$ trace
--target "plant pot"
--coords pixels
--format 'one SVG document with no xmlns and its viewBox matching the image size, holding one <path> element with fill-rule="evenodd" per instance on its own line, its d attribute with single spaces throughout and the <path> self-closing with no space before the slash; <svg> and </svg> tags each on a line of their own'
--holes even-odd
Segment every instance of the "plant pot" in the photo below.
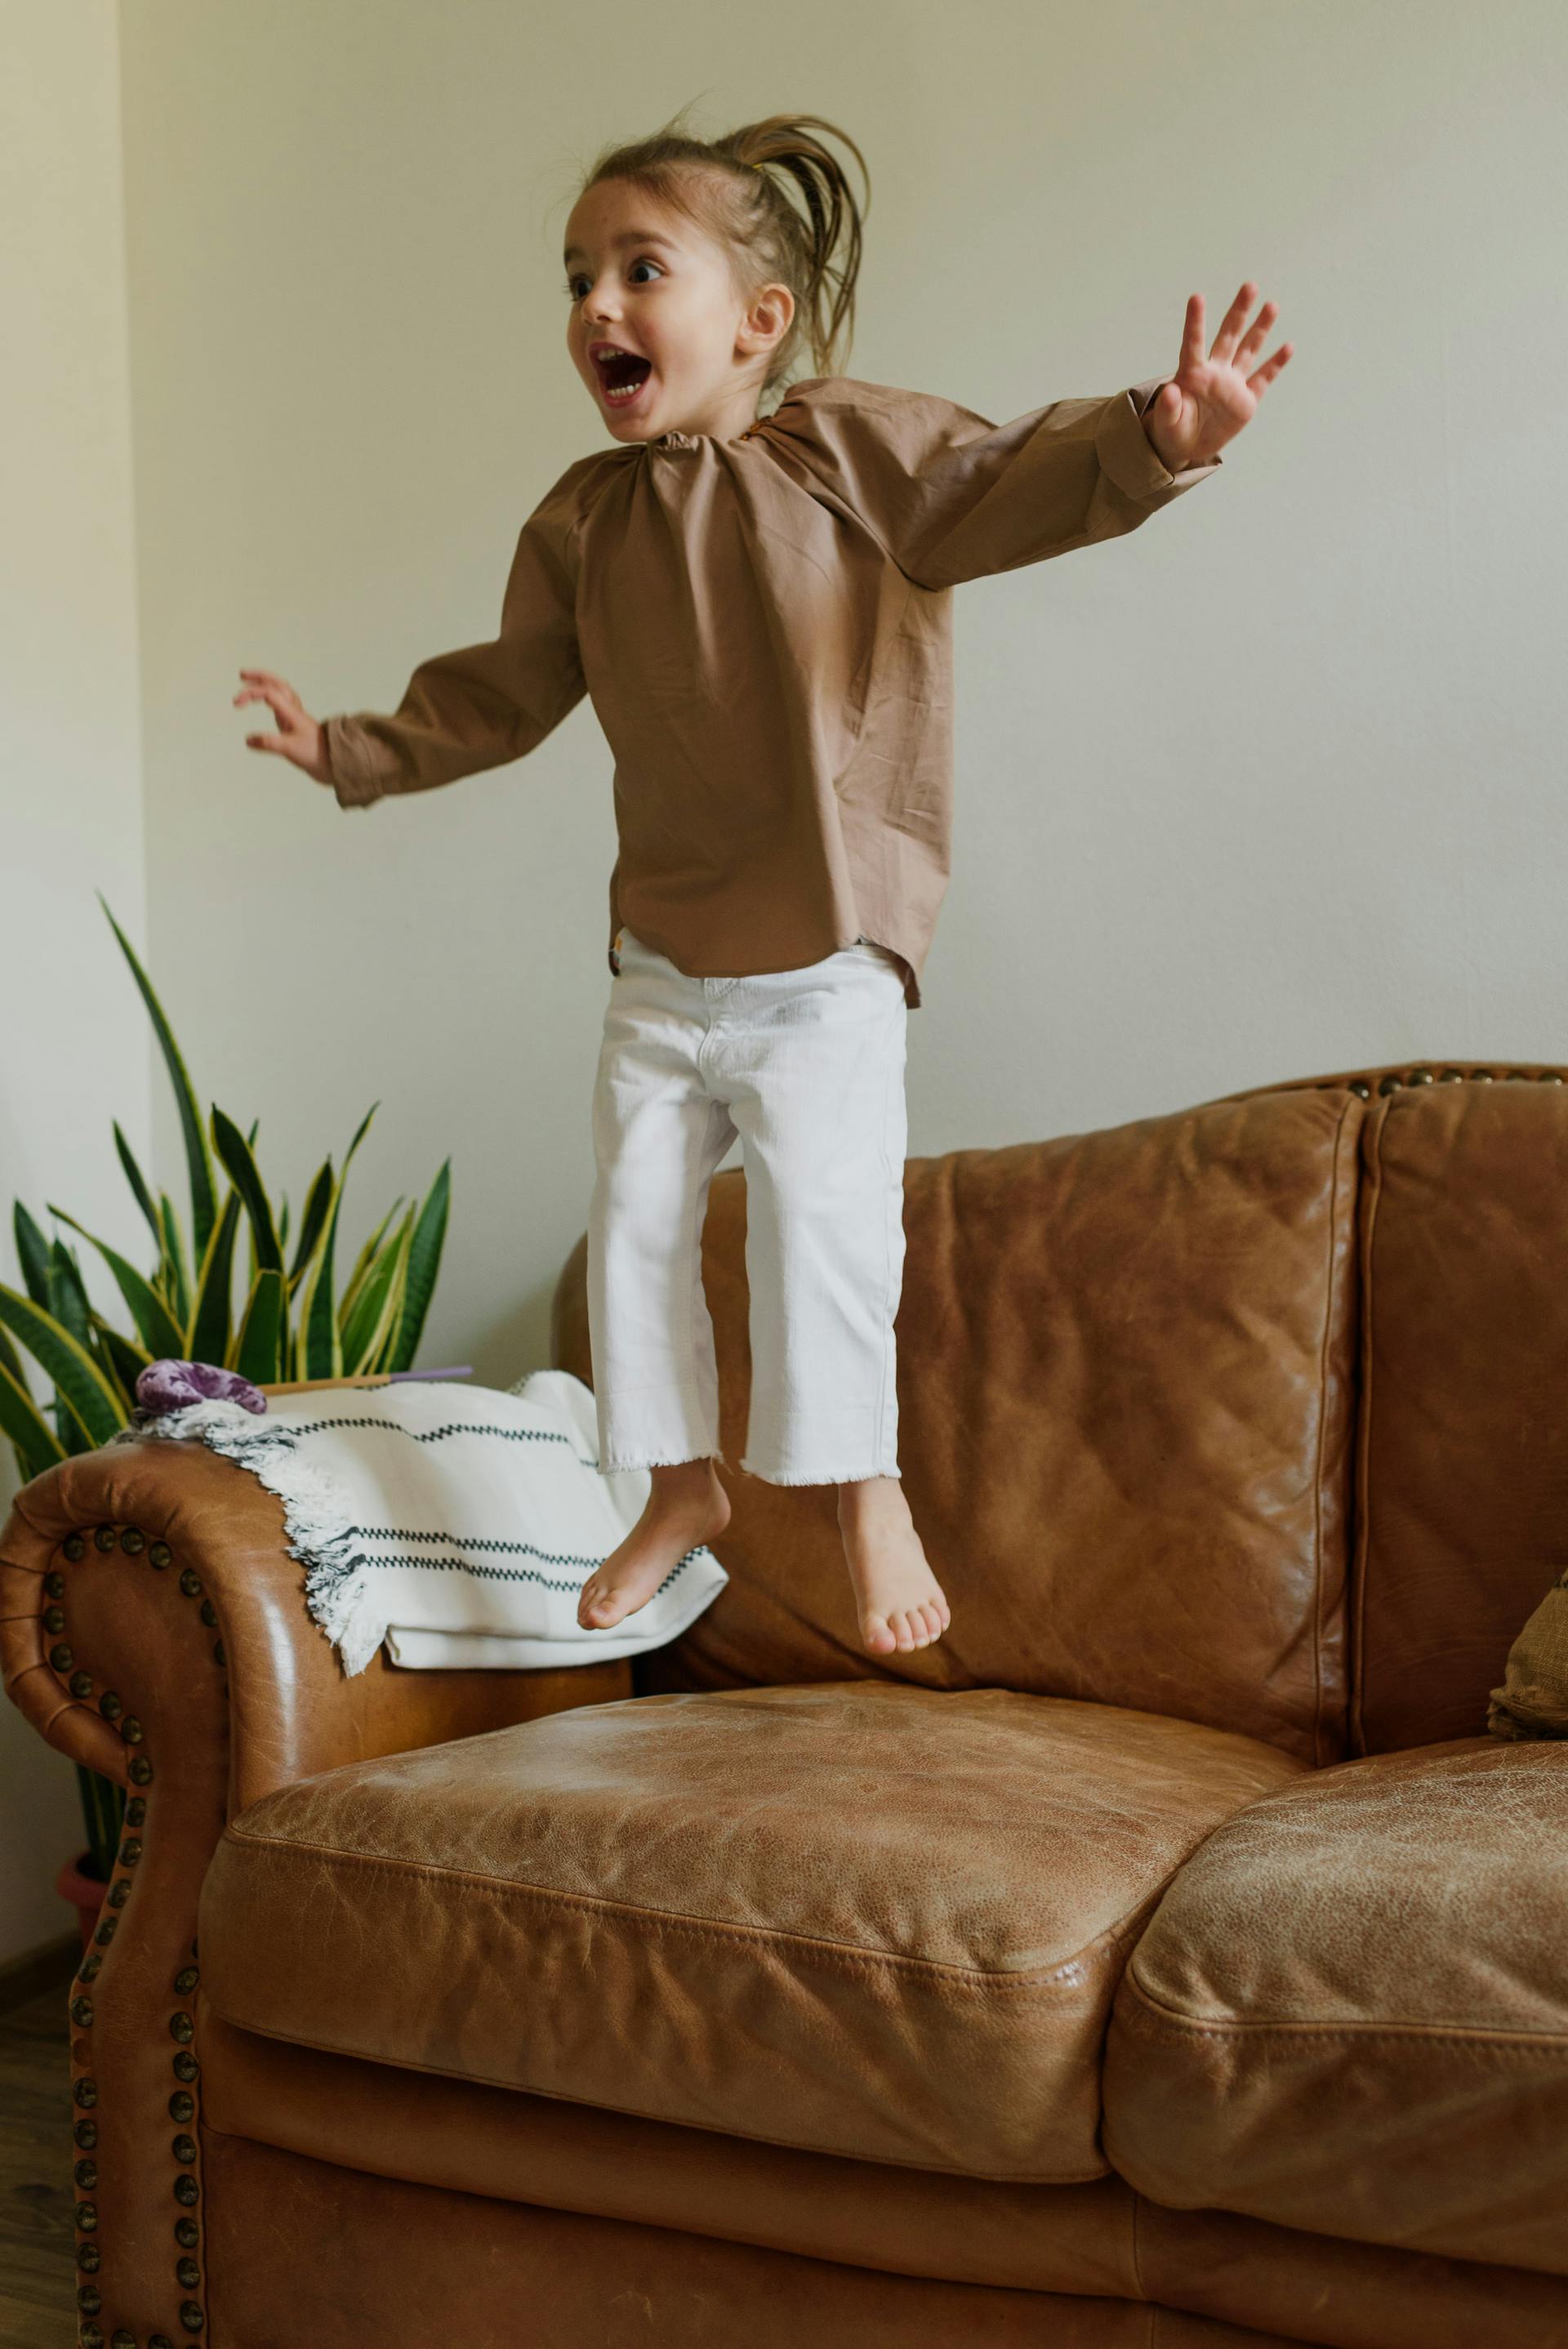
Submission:
<svg viewBox="0 0 1568 2349">
<path fill-rule="evenodd" d="M 75 1906 L 77 1912 L 82 1946 L 86 1949 L 95 1930 L 107 1890 L 107 1884 L 84 1871 L 84 1863 L 90 1865 L 91 1853 L 84 1850 L 62 1864 L 56 1879 L 56 1888 L 62 1898 Z"/>
</svg>

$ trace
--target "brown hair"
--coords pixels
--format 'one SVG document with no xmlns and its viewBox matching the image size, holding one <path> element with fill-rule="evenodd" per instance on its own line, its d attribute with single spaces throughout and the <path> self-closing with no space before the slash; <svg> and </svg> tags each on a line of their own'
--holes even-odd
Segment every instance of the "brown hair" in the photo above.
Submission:
<svg viewBox="0 0 1568 2349">
<path fill-rule="evenodd" d="M 589 167 L 579 192 L 607 180 L 631 181 L 691 220 L 727 251 L 738 287 L 744 294 L 774 280 L 788 286 L 796 300 L 791 325 L 772 354 L 763 390 L 789 378 L 805 344 L 818 374 L 838 373 L 852 340 L 855 290 L 861 262 L 862 221 L 869 212 L 870 183 L 864 158 L 849 136 L 820 117 L 774 115 L 707 141 L 678 129 L 683 109 L 655 133 L 603 149 Z M 865 203 L 857 204 L 842 166 L 815 131 L 830 132 L 853 153 L 866 185 Z M 805 216 L 789 197 L 790 183 L 802 200 Z"/>
</svg>

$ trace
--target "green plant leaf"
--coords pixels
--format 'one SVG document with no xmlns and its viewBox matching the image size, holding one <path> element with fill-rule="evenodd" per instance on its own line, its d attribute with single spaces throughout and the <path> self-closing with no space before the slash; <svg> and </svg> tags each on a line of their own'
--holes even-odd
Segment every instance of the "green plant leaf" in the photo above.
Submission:
<svg viewBox="0 0 1568 2349">
<path fill-rule="evenodd" d="M 364 1283 L 370 1276 L 379 1256 L 384 1234 L 403 1201 L 400 1195 L 363 1246 L 339 1304 L 338 1314 L 340 1327 L 346 1330 Z"/>
<path fill-rule="evenodd" d="M 235 1350 L 233 1367 L 242 1377 L 261 1385 L 279 1381 L 286 1302 L 284 1276 L 280 1267 L 259 1269 L 243 1317 Z"/>
<path fill-rule="evenodd" d="M 407 1288 L 396 1340 L 387 1368 L 399 1370 L 412 1367 L 438 1272 L 449 1211 L 451 1160 L 445 1159 L 418 1216 L 409 1257 Z"/>
<path fill-rule="evenodd" d="M 377 1102 L 365 1115 L 346 1153 L 343 1169 L 335 1185 L 321 1247 L 312 1262 L 302 1296 L 300 1319 L 300 1348 L 296 1350 L 296 1361 L 303 1360 L 304 1368 L 295 1374 L 306 1379 L 343 1376 L 343 1341 L 334 1299 L 335 1237 L 346 1181 L 352 1162 L 379 1105 Z"/>
<path fill-rule="evenodd" d="M 110 1327 L 103 1318 L 95 1312 L 93 1319 L 99 1357 L 112 1381 L 117 1381 L 124 1401 L 128 1422 L 130 1411 L 134 1407 L 137 1379 L 153 1358 L 146 1350 Z"/>
<path fill-rule="evenodd" d="M 214 1170 L 188 1072 L 166 1016 L 147 975 L 99 890 L 96 892 L 131 968 L 153 1024 L 173 1087 L 189 1169 L 194 1247 L 199 1257 L 204 1255 L 216 1214 Z M 178 1316 L 183 1322 L 189 1316 L 188 1298 L 181 1296 L 178 1304 Z"/>
<path fill-rule="evenodd" d="M 24 1381 L 0 1361 L 0 1427 L 15 1447 L 18 1472 L 26 1483 L 68 1454 L 36 1407 Z"/>
<path fill-rule="evenodd" d="M 92 1310 L 77 1261 L 58 1236 L 52 1244 L 48 1267 L 50 1292 L 49 1308 L 57 1320 L 85 1347 L 89 1346 Z"/>
<path fill-rule="evenodd" d="M 69 1331 L 26 1296 L 0 1282 L 0 1317 L 54 1381 L 60 1400 L 91 1448 L 101 1444 L 127 1423 L 113 1390 L 88 1351 Z"/>
<path fill-rule="evenodd" d="M 152 1284 L 159 1288 L 176 1321 L 183 1328 L 190 1319 L 190 1282 L 184 1243 L 176 1210 L 167 1194 L 160 1193 L 160 1218 L 163 1233 L 163 1253 L 160 1268 L 160 1278 Z"/>
<path fill-rule="evenodd" d="M 297 1288 L 305 1271 L 325 1223 L 334 1190 L 334 1174 L 330 1154 L 314 1178 L 307 1193 L 290 1280 L 291 1292 Z"/>
<path fill-rule="evenodd" d="M 351 1311 L 343 1321 L 343 1356 L 346 1375 L 369 1371 L 393 1324 L 388 1310 L 402 1259 L 406 1258 L 412 1228 L 414 1210 L 410 1207 L 397 1234 L 378 1257 L 361 1287 Z"/>
<path fill-rule="evenodd" d="M 244 1206 L 253 1235 L 255 1271 L 283 1270 L 283 1259 L 271 1206 L 250 1145 L 233 1121 L 214 1103 L 211 1110 L 212 1136 L 215 1148 Z"/>
<path fill-rule="evenodd" d="M 51 1309 L 51 1289 L 48 1269 L 49 1244 L 42 1231 L 19 1198 L 14 1205 L 14 1226 L 15 1250 L 27 1293 L 34 1302 L 46 1309 Z"/>
<path fill-rule="evenodd" d="M 77 1222 L 76 1218 L 50 1203 L 50 1212 L 83 1234 L 102 1255 L 121 1290 L 139 1335 L 151 1358 L 185 1358 L 185 1332 L 143 1275 L 123 1257 Z M 85 1339 L 87 1324 L 75 1334 Z"/>
<path fill-rule="evenodd" d="M 185 1359 L 222 1366 L 226 1362 L 232 1331 L 232 1260 L 241 1209 L 239 1194 L 232 1186 L 228 1191 L 198 1278 L 196 1301 L 182 1350 Z"/>
<path fill-rule="evenodd" d="M 150 1193 L 129 1145 L 117 1120 L 113 1128 L 118 1154 L 139 1206 L 150 1226 L 154 1241 L 161 1249 L 162 1235 L 156 1208 Z"/>
</svg>

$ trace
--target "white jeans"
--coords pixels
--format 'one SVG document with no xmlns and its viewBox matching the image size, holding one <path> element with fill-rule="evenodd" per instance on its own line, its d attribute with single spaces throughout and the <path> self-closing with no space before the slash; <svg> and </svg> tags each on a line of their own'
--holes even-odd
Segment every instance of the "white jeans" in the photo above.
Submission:
<svg viewBox="0 0 1568 2349">
<path fill-rule="evenodd" d="M 901 966 L 880 947 L 861 940 L 805 968 L 738 977 L 691 977 L 623 928 L 594 1085 L 593 1123 L 597 1175 L 590 1211 L 587 1296 L 603 1472 L 722 1454 L 715 1342 L 701 1278 L 701 1237 L 711 1177 L 738 1133 L 746 1176 L 751 1386 L 744 1470 L 778 1484 L 839 1483 L 898 1474 L 894 1320 L 903 1277 L 906 1006 Z"/>
</svg>

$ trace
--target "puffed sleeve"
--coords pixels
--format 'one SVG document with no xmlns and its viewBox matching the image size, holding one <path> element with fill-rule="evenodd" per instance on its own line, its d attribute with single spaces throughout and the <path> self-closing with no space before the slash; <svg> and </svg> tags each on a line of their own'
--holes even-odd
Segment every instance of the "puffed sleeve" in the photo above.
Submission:
<svg viewBox="0 0 1568 2349">
<path fill-rule="evenodd" d="M 334 791 L 342 807 L 363 806 L 385 795 L 428 789 L 520 758 L 542 741 L 582 698 L 587 688 L 580 660 L 569 550 L 581 462 L 550 491 L 521 526 L 506 584 L 498 634 L 493 639 L 433 656 L 417 667 L 395 711 L 330 715 L 324 722 Z"/>
<path fill-rule="evenodd" d="M 813 492 L 856 516 L 878 539 L 889 557 L 916 584 L 934 589 L 1006 571 L 1125 533 L 1222 466 L 1219 455 L 1174 474 L 1162 465 L 1140 419 L 1169 378 L 1159 377 L 1101 398 L 1060 398 L 1000 425 L 944 398 L 841 378 L 814 378 L 794 387 L 766 423 L 776 451 L 804 467 Z"/>
</svg>

